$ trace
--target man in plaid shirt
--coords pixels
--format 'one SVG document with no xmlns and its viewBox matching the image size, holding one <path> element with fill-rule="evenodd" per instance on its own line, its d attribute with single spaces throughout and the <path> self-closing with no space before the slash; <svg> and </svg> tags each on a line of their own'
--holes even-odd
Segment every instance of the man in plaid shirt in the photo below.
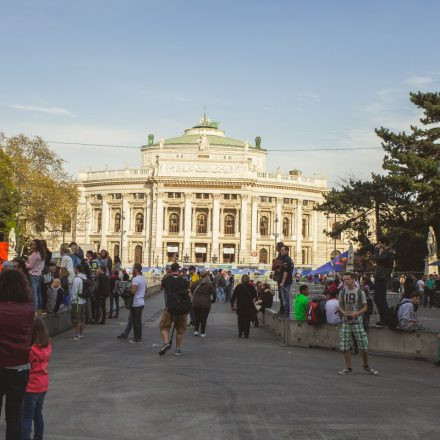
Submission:
<svg viewBox="0 0 440 440">
<path fill-rule="evenodd" d="M 355 275 L 352 273 L 346 273 L 343 278 L 344 286 L 341 290 L 339 296 L 339 311 L 342 317 L 342 324 L 340 334 L 340 349 L 344 354 L 345 364 L 345 368 L 338 373 L 342 375 L 353 374 L 351 362 L 351 352 L 353 338 L 356 339 L 359 351 L 362 353 L 363 365 L 364 371 L 372 375 L 377 375 L 378 371 L 375 370 L 368 365 L 368 338 L 363 325 L 362 316 L 367 310 L 367 299 L 364 291 L 355 285 Z"/>
</svg>

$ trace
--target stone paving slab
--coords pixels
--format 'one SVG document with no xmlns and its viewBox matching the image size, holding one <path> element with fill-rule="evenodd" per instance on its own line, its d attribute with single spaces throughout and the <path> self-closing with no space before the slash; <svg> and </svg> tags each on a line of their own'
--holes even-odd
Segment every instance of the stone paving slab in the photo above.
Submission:
<svg viewBox="0 0 440 440">
<path fill-rule="evenodd" d="M 188 331 L 184 346 L 185 355 L 179 358 L 169 354 L 159 358 L 155 344 L 161 343 L 157 327 L 163 300 L 159 294 L 147 300 L 144 316 L 144 343 L 137 345 L 115 338 L 123 327 L 127 311 L 121 313 L 121 320 L 109 320 L 110 325 L 86 327 L 85 339 L 77 342 L 69 341 L 70 332 L 53 338 L 53 358 L 50 368 L 51 387 L 45 399 L 46 440 L 125 440 L 152 439 L 175 440 L 259 439 L 304 440 L 413 439 L 440 440 L 440 420 L 438 413 L 440 382 L 440 370 L 426 362 L 379 356 L 372 357 L 371 364 L 380 371 L 380 376 L 373 377 L 360 372 L 360 358 L 354 358 L 355 375 L 343 378 L 335 373 L 343 366 L 342 354 L 331 351 L 282 347 L 264 328 L 252 329 L 250 339 L 237 339 L 236 316 L 229 312 L 227 305 L 215 304 L 209 318 L 206 339 L 196 338 Z M 4 429 L 3 420 L 0 424 L 0 438 Z"/>
</svg>

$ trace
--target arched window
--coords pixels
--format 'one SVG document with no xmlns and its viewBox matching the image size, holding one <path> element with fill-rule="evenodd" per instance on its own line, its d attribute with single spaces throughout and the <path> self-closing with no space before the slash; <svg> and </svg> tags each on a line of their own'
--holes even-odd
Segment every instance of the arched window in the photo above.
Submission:
<svg viewBox="0 0 440 440">
<path fill-rule="evenodd" d="M 235 219 L 233 215 L 229 214 L 225 216 L 224 221 L 224 233 L 227 234 L 234 234 L 235 232 Z"/>
<path fill-rule="evenodd" d="M 135 247 L 134 254 L 134 262 L 142 264 L 142 246 L 138 245 Z"/>
<path fill-rule="evenodd" d="M 97 232 L 101 232 L 102 228 L 102 213 L 100 209 L 97 213 L 97 217 L 96 230 Z"/>
<path fill-rule="evenodd" d="M 135 231 L 138 232 L 138 233 L 143 231 L 144 227 L 144 216 L 142 213 L 138 213 L 136 214 L 135 223 Z"/>
<path fill-rule="evenodd" d="M 113 253 L 113 257 L 119 256 L 117 257 L 119 257 L 120 250 L 120 246 L 119 244 L 115 244 L 114 246 Z"/>
<path fill-rule="evenodd" d="M 115 215 L 114 220 L 114 232 L 120 232 L 121 230 L 121 215 L 118 211 Z"/>
<path fill-rule="evenodd" d="M 260 235 L 263 236 L 268 236 L 269 234 L 269 227 L 268 229 L 269 224 L 268 219 L 266 216 L 262 216 L 260 219 Z"/>
<path fill-rule="evenodd" d="M 196 232 L 199 234 L 203 234 L 207 233 L 207 218 L 206 214 L 199 214 L 197 215 L 196 224 Z"/>
<path fill-rule="evenodd" d="M 284 217 L 283 220 L 283 232 L 282 232 L 284 237 L 288 237 L 290 234 L 290 222 L 288 218 L 286 217 Z"/>
<path fill-rule="evenodd" d="M 172 233 L 178 233 L 179 231 L 179 215 L 176 213 L 171 213 L 169 217 L 169 232 Z"/>
<path fill-rule="evenodd" d="M 261 248 L 259 252 L 259 263 L 266 264 L 268 264 L 268 252 L 265 248 Z"/>
<path fill-rule="evenodd" d="M 302 237 L 304 238 L 309 237 L 309 225 L 308 216 L 304 216 L 302 219 Z"/>
</svg>

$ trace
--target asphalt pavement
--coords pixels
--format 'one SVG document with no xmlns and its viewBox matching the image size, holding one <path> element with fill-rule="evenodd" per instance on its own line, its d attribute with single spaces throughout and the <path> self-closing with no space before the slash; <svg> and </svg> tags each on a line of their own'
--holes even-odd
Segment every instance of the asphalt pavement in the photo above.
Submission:
<svg viewBox="0 0 440 440">
<path fill-rule="evenodd" d="M 223 304 L 214 305 L 208 320 L 207 339 L 197 338 L 188 330 L 183 346 L 184 356 L 176 358 L 170 351 L 162 358 L 157 353 L 161 341 L 158 327 L 163 300 L 160 294 L 147 300 L 144 313 L 143 344 L 133 344 L 116 338 L 123 328 L 128 314 L 123 309 L 118 320 L 108 320 L 106 325 L 87 326 L 83 340 L 71 342 L 72 331 L 53 337 L 53 356 L 50 366 L 50 389 L 46 397 L 44 412 L 46 425 L 44 438 L 48 440 L 86 440 L 103 439 L 131 440 L 146 439 L 181 440 L 253 439 L 306 440 L 355 440 L 362 439 L 440 440 L 439 396 L 440 386 L 440 370 L 428 362 L 373 355 L 369 364 L 380 371 L 379 377 L 362 373 L 360 357 L 355 356 L 353 364 L 356 375 L 340 377 L 337 373 L 343 366 L 342 354 L 333 351 L 284 347 L 264 328 L 251 329 L 250 339 L 237 338 L 236 316 Z M 4 431 L 4 421 L 0 425 L 0 434 Z"/>
</svg>

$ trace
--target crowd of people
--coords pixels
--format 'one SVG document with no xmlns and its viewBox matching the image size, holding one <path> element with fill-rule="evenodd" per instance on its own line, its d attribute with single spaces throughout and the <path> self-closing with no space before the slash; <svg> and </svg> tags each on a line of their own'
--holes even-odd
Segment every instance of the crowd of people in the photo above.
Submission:
<svg viewBox="0 0 440 440">
<path fill-rule="evenodd" d="M 51 342 L 41 315 L 55 313 L 64 308 L 70 308 L 74 334 L 70 340 L 79 342 L 84 336 L 84 327 L 89 324 L 105 324 L 107 319 L 118 318 L 121 298 L 129 312 L 127 326 L 118 337 L 134 344 L 142 343 L 142 317 L 147 289 L 147 281 L 138 262 L 133 265 L 131 278 L 117 257 L 113 261 L 104 249 L 98 253 L 88 250 L 85 255 L 76 242 L 60 246 L 60 259 L 55 259 L 43 240 L 33 240 L 30 245 L 30 253 L 27 259 L 16 258 L 11 262 L 3 262 L 0 278 L 0 413 L 2 408 L 4 395 L 7 428 L 6 439 L 43 439 L 44 422 L 42 411 L 48 384 L 47 368 L 51 355 Z M 324 297 L 310 300 L 308 284 L 301 284 L 293 302 L 295 320 L 306 321 L 313 326 L 325 323 L 340 326 L 340 349 L 343 353 L 345 365 L 339 374 L 352 374 L 351 352 L 361 352 L 364 371 L 375 376 L 379 373 L 368 364 L 368 328 L 374 300 L 381 318 L 374 326 L 381 328 L 386 325 L 406 331 L 421 329 L 416 313 L 420 304 L 431 307 L 437 303 L 438 276 L 434 275 L 417 280 L 410 276 L 402 280 L 401 300 L 396 308 L 388 308 L 386 294 L 391 281 L 394 253 L 385 238 L 375 248 L 376 270 L 374 278 L 348 273 L 325 280 Z M 260 313 L 273 306 L 274 292 L 270 284 L 252 280 L 244 274 L 238 282 L 231 272 L 220 269 L 196 271 L 196 267 L 181 268 L 176 261 L 167 270 L 161 282 L 165 303 L 159 327 L 163 342 L 158 354 L 163 357 L 172 347 L 175 332 L 176 336 L 174 355 L 182 356 L 183 339 L 189 324 L 193 327 L 195 337 L 206 338 L 209 314 L 213 303 L 228 303 L 231 310 L 237 314 L 238 338 L 249 338 L 251 325 L 258 326 Z M 290 319 L 294 264 L 284 243 L 277 243 L 278 256 L 273 262 L 273 279 L 277 285 L 280 303 L 279 317 Z M 107 301 L 110 306 L 107 313 Z"/>
</svg>

